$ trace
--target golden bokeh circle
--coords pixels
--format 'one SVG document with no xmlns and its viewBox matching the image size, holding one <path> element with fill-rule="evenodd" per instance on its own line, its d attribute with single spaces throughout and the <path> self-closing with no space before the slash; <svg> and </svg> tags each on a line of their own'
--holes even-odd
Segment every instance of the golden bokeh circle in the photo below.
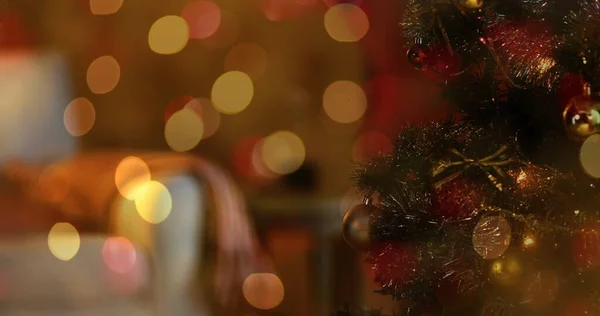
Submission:
<svg viewBox="0 0 600 316">
<path fill-rule="evenodd" d="M 248 276 L 243 283 L 243 294 L 248 303 L 257 309 L 266 310 L 272 309 L 278 306 L 283 301 L 285 293 L 284 292 L 284 285 L 277 275 L 269 273 L 256 273 Z"/>
<path fill-rule="evenodd" d="M 583 169 L 590 177 L 596 178 L 600 178 L 600 134 L 596 134 L 587 138 L 582 145 L 580 149 L 580 162 Z"/>
<path fill-rule="evenodd" d="M 204 129 L 204 124 L 201 117 L 193 109 L 187 108 L 183 108 L 172 115 L 167 122 L 165 126 L 165 138 L 169 147 L 173 150 L 179 152 L 185 152 L 190 150 L 197 146 L 203 137 Z"/>
<path fill-rule="evenodd" d="M 72 136 L 79 137 L 88 133 L 94 126 L 96 118 L 96 112 L 93 104 L 87 98 L 77 98 L 70 102 L 66 107 L 63 118 L 65 128 Z"/>
<path fill-rule="evenodd" d="M 329 8 L 326 13 L 324 21 L 326 32 L 335 40 L 341 42 L 356 42 L 362 39 L 368 32 L 370 25 L 368 17 L 364 11 L 359 7 L 353 4 L 345 3 L 341 3 Z"/>
<path fill-rule="evenodd" d="M 295 134 L 289 131 L 278 131 L 266 137 L 263 142 L 261 148 L 261 153 L 262 159 L 267 168 L 276 174 L 283 175 L 292 173 L 299 169 L 305 161 L 306 155 L 306 150 L 303 141 Z"/>
<path fill-rule="evenodd" d="M 326 113 L 331 119 L 339 123 L 347 124 L 355 122 L 361 119 L 365 113 L 367 108 L 367 98 L 365 93 L 359 85 L 351 81 L 336 81 L 327 87 L 323 95 L 323 106 Z"/>
<path fill-rule="evenodd" d="M 175 54 L 184 49 L 188 42 L 189 38 L 189 27 L 186 21 L 181 16 L 169 15 L 159 18 L 151 27 L 148 36 L 148 42 L 151 50 L 157 54 L 166 55 Z"/>
<path fill-rule="evenodd" d="M 155 181 L 148 181 L 143 183 L 136 189 L 135 204 L 138 214 L 147 222 L 151 224 L 158 224 L 167 219 L 171 212 L 172 208 L 172 198 L 170 192 L 162 183 Z"/>
<path fill-rule="evenodd" d="M 108 15 L 116 13 L 123 5 L 124 0 L 90 0 L 90 9 L 93 15 Z"/>
<path fill-rule="evenodd" d="M 235 114 L 239 113 L 249 106 L 254 95 L 254 86 L 251 78 L 245 73 L 238 71 L 230 71 L 221 75 L 215 82 L 212 88 L 211 95 L 211 99 L 215 108 L 220 112 L 224 114 Z"/>
<path fill-rule="evenodd" d="M 115 184 L 120 194 L 128 200 L 135 200 L 138 188 L 143 184 L 151 180 L 151 174 L 149 166 L 140 158 L 132 156 L 129 156 L 120 161 L 115 171 L 115 177 L 114 175 Z"/>
<path fill-rule="evenodd" d="M 105 94 L 113 90 L 117 85 L 120 79 L 121 71 L 118 61 L 112 56 L 101 56 L 92 62 L 88 68 L 87 73 L 87 83 L 89 88 L 93 93 L 100 94 Z"/>
<path fill-rule="evenodd" d="M 80 246 L 80 237 L 78 232 L 74 226 L 68 223 L 56 223 L 51 229 L 48 235 L 48 245 L 51 252 L 55 257 L 63 261 L 69 261 L 78 253 Z"/>
</svg>

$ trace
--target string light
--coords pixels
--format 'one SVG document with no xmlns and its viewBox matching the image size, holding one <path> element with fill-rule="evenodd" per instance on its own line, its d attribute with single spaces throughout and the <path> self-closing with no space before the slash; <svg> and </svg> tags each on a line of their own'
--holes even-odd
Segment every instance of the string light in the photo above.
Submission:
<svg viewBox="0 0 600 316">
<path fill-rule="evenodd" d="M 120 79 L 121 72 L 119 63 L 113 56 L 101 56 L 92 62 L 88 68 L 87 73 L 87 83 L 89 88 L 93 93 L 100 94 L 105 94 L 113 90 L 117 85 Z"/>
<path fill-rule="evenodd" d="M 335 40 L 341 42 L 356 42 L 362 39 L 367 33 L 370 27 L 368 18 L 365 12 L 359 7 L 353 4 L 345 3 L 341 3 L 329 8 L 325 15 L 325 28 L 329 35 Z"/>
<path fill-rule="evenodd" d="M 178 16 L 172 15 L 159 18 L 150 28 L 148 38 L 148 42 L 151 50 L 158 54 L 166 55 L 175 54 L 184 49 L 189 39 L 189 27 L 186 20 Z"/>
<path fill-rule="evenodd" d="M 117 189 L 122 196 L 129 200 L 135 200 L 136 189 L 146 182 L 150 181 L 151 177 L 151 173 L 148 165 L 140 158 L 132 156 L 129 156 L 120 161 L 115 171 L 114 181 Z"/>
<path fill-rule="evenodd" d="M 193 110 L 188 108 L 184 108 L 171 116 L 165 126 L 165 138 L 170 148 L 175 151 L 180 152 L 188 151 L 196 147 L 203 137 L 204 129 L 204 124 L 201 117 Z"/>
<path fill-rule="evenodd" d="M 326 113 L 331 119 L 337 122 L 346 124 L 358 121 L 364 114 L 367 108 L 367 98 L 362 88 L 356 83 L 349 81 L 338 81 L 329 85 L 326 89 L 323 95 L 323 106 Z"/>
<path fill-rule="evenodd" d="M 155 181 L 148 181 L 141 184 L 136 190 L 137 192 L 135 196 L 135 206 L 140 216 L 147 222 L 153 224 L 158 224 L 167 219 L 171 212 L 172 208 L 172 198 L 170 192 L 162 183 Z"/>
<path fill-rule="evenodd" d="M 251 103 L 254 93 L 254 86 L 250 77 L 245 73 L 238 71 L 231 71 L 223 74 L 216 80 L 212 88 L 211 99 L 216 109 L 220 112 L 226 114 L 236 114 L 242 111 Z"/>
<path fill-rule="evenodd" d="M 95 15 L 108 15 L 116 13 L 122 7 L 124 0 L 90 0 L 90 11 Z"/>
<path fill-rule="evenodd" d="M 56 223 L 51 229 L 48 235 L 48 243 L 49 249 L 54 256 L 60 260 L 65 261 L 69 261 L 78 253 L 80 246 L 80 237 L 78 232 L 74 226 L 68 223 Z"/>
<path fill-rule="evenodd" d="M 216 33 L 221 23 L 221 11 L 218 5 L 210 1 L 193 1 L 186 4 L 181 14 L 182 17 L 187 21 L 189 28 L 190 38 L 195 39 L 205 39 L 210 37 Z"/>
<path fill-rule="evenodd" d="M 303 141 L 294 133 L 287 131 L 278 131 L 265 138 L 262 144 L 262 150 L 261 155 L 264 162 L 268 169 L 277 174 L 283 175 L 292 173 L 300 168 L 305 161 L 306 153 Z"/>
<path fill-rule="evenodd" d="M 65 128 L 72 136 L 79 137 L 88 133 L 94 126 L 96 118 L 96 113 L 93 105 L 87 98 L 77 98 L 68 104 L 65 110 L 63 118 Z"/>
<path fill-rule="evenodd" d="M 248 303 L 258 309 L 267 310 L 277 307 L 284 300 L 284 287 L 282 281 L 275 274 L 267 273 L 256 273 L 248 276 L 243 283 L 243 294 Z"/>
</svg>

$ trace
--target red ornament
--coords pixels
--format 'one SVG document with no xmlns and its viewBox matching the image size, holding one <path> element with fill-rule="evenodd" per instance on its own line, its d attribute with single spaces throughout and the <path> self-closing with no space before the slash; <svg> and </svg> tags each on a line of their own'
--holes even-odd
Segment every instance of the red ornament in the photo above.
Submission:
<svg viewBox="0 0 600 316">
<path fill-rule="evenodd" d="M 436 194 L 434 200 L 434 207 L 433 212 L 438 219 L 451 221 L 462 220 L 475 215 L 479 210 L 483 200 L 483 196 L 474 186 L 464 179 L 458 179 L 444 185 L 435 191 Z"/>
<path fill-rule="evenodd" d="M 436 296 L 438 300 L 444 307 L 453 308 L 461 307 L 475 299 L 479 288 L 480 281 L 475 273 L 473 268 L 465 261 L 460 259 L 446 264 L 441 267 L 440 276 L 435 284 L 436 284 Z"/>
<path fill-rule="evenodd" d="M 439 45 L 431 49 L 429 56 L 425 62 L 428 67 L 424 71 L 427 76 L 436 81 L 441 82 L 449 81 L 461 75 L 464 71 L 461 60 L 457 53 L 445 45 Z"/>
<path fill-rule="evenodd" d="M 375 282 L 383 286 L 390 287 L 401 287 L 407 285 L 413 280 L 416 273 L 417 265 L 416 251 L 411 244 L 402 242 L 386 242 L 373 245 L 369 252 L 367 261 L 371 264 L 375 277 Z"/>
<path fill-rule="evenodd" d="M 600 264 L 600 227 L 593 225 L 581 229 L 574 234 L 572 248 L 574 261 L 577 267 L 581 269 L 589 269 L 598 267 Z"/>
</svg>

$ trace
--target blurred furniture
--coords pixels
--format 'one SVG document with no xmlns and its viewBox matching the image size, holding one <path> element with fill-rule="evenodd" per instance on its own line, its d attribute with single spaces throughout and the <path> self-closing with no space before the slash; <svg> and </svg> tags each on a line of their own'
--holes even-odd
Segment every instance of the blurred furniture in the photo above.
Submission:
<svg viewBox="0 0 600 316">
<path fill-rule="evenodd" d="M 77 154 L 77 143 L 63 127 L 63 114 L 70 98 L 63 60 L 58 55 L 22 53 L 0 55 L 0 150 L 1 184 L 16 187 L 34 203 L 44 205 L 39 213 L 29 216 L 84 224 L 80 226 L 81 243 L 79 251 L 70 261 L 61 261 L 52 255 L 48 243 L 48 223 L 42 223 L 34 228 L 12 232 L 10 238 L 0 240 L 0 315 L 112 315 L 116 316 L 145 315 L 209 315 L 207 297 L 231 300 L 239 291 L 244 277 L 251 273 L 257 261 L 257 248 L 251 223 L 246 215 L 243 197 L 227 173 L 210 163 L 193 156 L 170 153 L 132 153 L 103 151 Z M 152 224 L 144 221 L 137 212 L 135 203 L 122 197 L 115 184 L 115 171 L 120 162 L 128 156 L 135 156 L 147 164 L 153 181 L 158 181 L 167 188 L 172 202 L 171 214 L 162 223 Z M 111 236 L 122 236 L 134 243 L 138 259 L 134 279 L 108 274 L 103 257 L 104 243 Z M 212 262 L 207 261 L 204 243 L 211 243 L 214 249 Z M 2 209 L 3 214 L 34 212 L 28 208 Z M 203 293 L 201 284 L 210 284 L 212 289 Z M 134 173 L 122 181 L 136 181 Z M 136 290 L 125 292 L 118 290 L 124 287 Z M 8 276 L 7 283 L 3 283 L 2 275 Z M 113 281 L 118 283 L 118 288 L 110 286 Z"/>
</svg>

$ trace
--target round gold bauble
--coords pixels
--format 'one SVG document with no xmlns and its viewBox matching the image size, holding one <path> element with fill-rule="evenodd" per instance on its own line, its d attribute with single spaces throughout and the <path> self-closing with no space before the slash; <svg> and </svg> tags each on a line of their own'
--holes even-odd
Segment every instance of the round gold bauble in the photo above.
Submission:
<svg viewBox="0 0 600 316">
<path fill-rule="evenodd" d="M 473 232 L 472 240 L 474 249 L 483 259 L 490 260 L 498 258 L 503 255 L 510 245 L 511 239 L 511 227 L 507 220 L 503 217 L 498 215 L 490 215 L 482 218 L 476 226 Z"/>
<path fill-rule="evenodd" d="M 573 98 L 569 102 L 563 113 L 563 121 L 568 134 L 571 138 L 578 141 L 582 141 L 586 138 L 596 133 L 600 132 L 600 98 L 592 95 L 588 86 L 582 95 Z"/>
<path fill-rule="evenodd" d="M 370 219 L 374 209 L 373 205 L 367 204 L 358 204 L 350 209 L 345 215 L 343 219 L 342 234 L 346 242 L 355 249 L 362 251 L 367 249 L 371 245 L 370 234 L 371 231 L 370 226 Z"/>
</svg>

